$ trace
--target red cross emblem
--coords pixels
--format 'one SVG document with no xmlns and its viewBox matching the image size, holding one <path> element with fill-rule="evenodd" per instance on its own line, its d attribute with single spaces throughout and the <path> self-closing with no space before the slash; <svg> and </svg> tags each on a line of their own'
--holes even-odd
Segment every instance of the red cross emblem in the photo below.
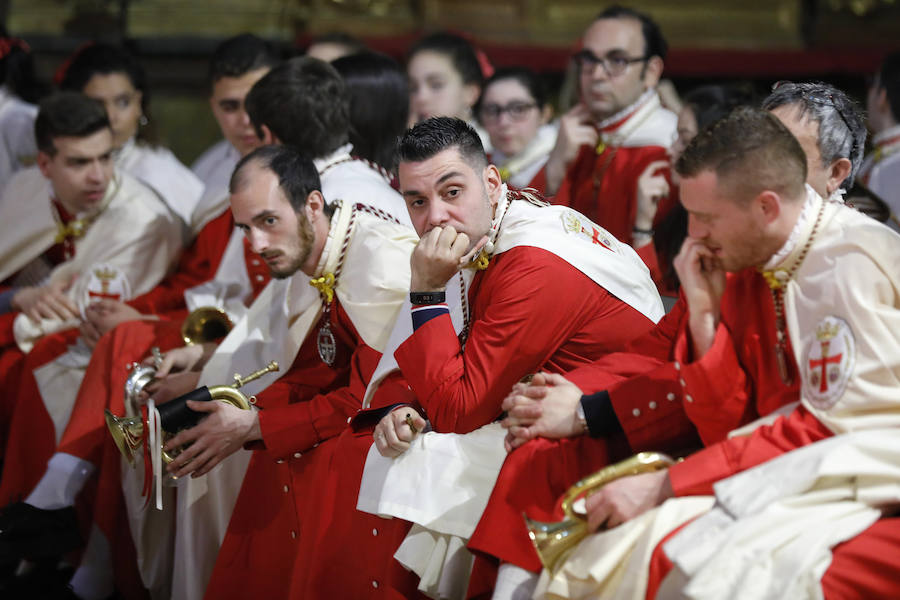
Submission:
<svg viewBox="0 0 900 600">
<path fill-rule="evenodd" d="M 809 359 L 809 365 L 810 369 L 821 368 L 819 391 L 824 393 L 828 391 L 827 365 L 832 364 L 840 364 L 843 354 L 837 354 L 833 356 L 828 356 L 828 352 L 830 344 L 830 340 L 826 341 L 821 341 L 822 358 L 818 359 Z"/>
</svg>

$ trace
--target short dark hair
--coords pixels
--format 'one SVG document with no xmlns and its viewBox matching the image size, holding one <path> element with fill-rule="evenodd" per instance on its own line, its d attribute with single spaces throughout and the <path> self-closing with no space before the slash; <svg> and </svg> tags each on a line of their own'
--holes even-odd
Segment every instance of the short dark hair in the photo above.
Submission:
<svg viewBox="0 0 900 600">
<path fill-rule="evenodd" d="M 737 108 L 726 117 L 700 132 L 689 144 L 676 163 L 676 171 L 684 178 L 694 177 L 705 171 L 714 171 L 720 184 L 725 183 L 736 202 L 748 202 L 764 190 L 772 190 L 787 198 L 801 197 L 807 174 L 806 156 L 800 144 L 787 128 L 773 114 L 761 109 L 741 106 Z"/>
<path fill-rule="evenodd" d="M 398 150 L 399 162 L 421 162 L 429 159 L 447 149 L 456 148 L 464 159 L 476 170 L 483 169 L 487 164 L 485 152 L 479 136 L 473 128 L 461 119 L 441 116 L 433 117 L 419 123 L 407 131 L 400 140 Z"/>
<path fill-rule="evenodd" d="M 820 82 L 779 82 L 770 95 L 763 100 L 762 108 L 771 111 L 781 106 L 796 106 L 800 116 L 816 122 L 819 128 L 817 144 L 824 167 L 829 167 L 836 159 L 847 158 L 851 163 L 851 170 L 847 178 L 842 182 L 841 187 L 849 190 L 862 163 L 867 132 L 861 109 L 841 90 L 829 84 Z"/>
<path fill-rule="evenodd" d="M 393 170 L 396 165 L 397 140 L 407 127 L 409 111 L 409 88 L 405 72 L 395 60 L 383 54 L 366 51 L 336 59 L 331 63 L 343 78 L 348 90 L 350 106 L 350 126 L 349 137 L 355 155 L 372 161 L 388 170 Z"/>
<path fill-rule="evenodd" d="M 647 14 L 636 10 L 618 5 L 613 5 L 602 11 L 594 20 L 609 19 L 634 19 L 640 22 L 644 40 L 644 56 L 647 58 L 657 56 L 664 61 L 667 54 L 668 45 L 657 23 Z"/>
<path fill-rule="evenodd" d="M 45 87 L 37 78 L 33 57 L 29 47 L 24 40 L 9 36 L 5 28 L 0 25 L 0 85 L 6 86 L 10 91 L 22 100 L 32 103 L 38 102 L 45 92 Z"/>
<path fill-rule="evenodd" d="M 263 136 L 262 125 L 266 126 L 281 143 L 294 146 L 302 153 L 310 158 L 322 158 L 332 153 L 348 141 L 349 121 L 349 99 L 345 84 L 336 70 L 328 63 L 309 57 L 296 57 L 274 68 L 253 86 L 245 101 L 247 112 L 259 136 Z"/>
<path fill-rule="evenodd" d="M 417 41 L 410 49 L 407 56 L 407 63 L 411 61 L 415 55 L 423 51 L 429 51 L 446 56 L 460 76 L 464 84 L 476 84 L 480 89 L 484 81 L 484 77 L 476 51 L 472 45 L 464 37 L 447 32 L 438 32 L 426 36 Z"/>
<path fill-rule="evenodd" d="M 132 86 L 142 94 L 142 107 L 146 113 L 149 102 L 149 92 L 145 71 L 136 58 L 125 48 L 105 43 L 92 43 L 76 51 L 65 68 L 60 84 L 62 90 L 81 92 L 94 75 L 107 75 L 117 73 L 121 73 L 127 76 Z"/>
<path fill-rule="evenodd" d="M 878 79 L 877 83 L 879 87 L 885 89 L 892 116 L 895 120 L 900 121 L 900 52 L 893 52 L 886 57 L 882 63 L 878 73 Z"/>
<path fill-rule="evenodd" d="M 713 123 L 726 116 L 735 108 L 739 106 L 757 106 L 759 99 L 750 83 L 738 83 L 736 84 L 708 84 L 694 88 L 682 97 L 683 105 L 691 109 L 696 121 L 698 132 Z"/>
<path fill-rule="evenodd" d="M 256 149 L 238 162 L 232 174 L 229 185 L 229 193 L 234 194 L 246 184 L 245 169 L 250 163 L 271 171 L 278 177 L 280 188 L 296 213 L 300 213 L 306 205 L 307 198 L 312 191 L 321 191 L 321 184 L 317 169 L 311 159 L 301 154 L 295 147 L 281 145 L 267 145 Z M 331 214 L 326 203 L 326 214 Z"/>
<path fill-rule="evenodd" d="M 273 68 L 279 64 L 280 60 L 278 53 L 270 43 L 252 34 L 247 33 L 229 38 L 219 44 L 213 52 L 208 69 L 208 80 L 211 85 L 224 77 L 240 77 L 249 72 L 264 68 Z"/>
<path fill-rule="evenodd" d="M 76 92 L 58 92 L 44 99 L 40 104 L 35 123 L 35 136 L 38 149 L 49 156 L 54 156 L 57 152 L 53 139 L 60 137 L 86 137 L 111 126 L 105 109 L 101 103 Z"/>
<path fill-rule="evenodd" d="M 497 69 L 491 77 L 486 80 L 482 89 L 482 93 L 476 105 L 476 114 L 479 114 L 484 95 L 488 88 L 496 82 L 512 79 L 516 81 L 523 86 L 541 110 L 547 103 L 547 96 L 546 89 L 540 77 L 532 70 L 526 67 L 514 66 L 512 67 L 505 67 Z"/>
</svg>

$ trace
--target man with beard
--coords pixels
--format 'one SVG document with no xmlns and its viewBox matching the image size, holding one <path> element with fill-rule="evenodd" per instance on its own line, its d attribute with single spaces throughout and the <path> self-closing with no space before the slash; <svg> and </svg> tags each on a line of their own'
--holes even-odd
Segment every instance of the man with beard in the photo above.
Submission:
<svg viewBox="0 0 900 600">
<path fill-rule="evenodd" d="M 290 568 L 307 515 L 305 504 L 320 483 L 311 475 L 327 455 L 328 441 L 346 428 L 347 420 L 358 411 L 364 391 L 408 286 L 407 260 L 414 240 L 412 231 L 364 204 L 336 203 L 326 205 L 320 191 L 309 192 L 305 205 L 289 204 L 284 195 L 296 198 L 309 174 L 292 166 L 302 162 L 295 151 L 287 147 L 266 147 L 239 163 L 232 181 L 232 206 L 236 221 L 278 281 L 273 283 L 203 368 L 203 352 L 189 348 L 168 353 L 165 363 L 184 369 L 204 368 L 201 380 L 236 369 L 250 371 L 262 357 L 293 365 L 283 377 L 259 394 L 256 406 L 262 410 L 246 412 L 224 403 L 189 403 L 189 408 L 210 414 L 203 422 L 168 441 L 167 450 L 190 444 L 167 469 L 178 477 L 203 475 L 243 446 L 254 451 L 215 571 L 205 594 L 210 597 L 245 597 L 251 592 L 273 597 L 286 595 Z M 265 337 L 281 331 L 287 339 Z M 179 526 L 191 527 L 191 521 L 182 519 Z"/>
<path fill-rule="evenodd" d="M 587 356 L 618 350 L 629 339 L 649 329 L 661 314 L 661 304 L 648 272 L 632 250 L 571 209 L 549 206 L 529 195 L 506 191 L 496 167 L 488 164 L 477 133 L 461 120 L 439 116 L 414 126 L 400 141 L 400 187 L 420 239 L 412 258 L 410 305 L 401 311 L 389 344 L 367 391 L 366 409 L 340 437 L 307 512 L 316 515 L 316 524 L 304 530 L 305 540 L 293 569 L 293 597 L 412 597 L 418 588 L 435 594 L 446 585 L 464 589 L 468 574 L 465 564 L 446 564 L 438 557 L 429 577 L 417 582 L 424 572 L 422 562 L 440 555 L 440 541 L 412 550 L 420 562 L 405 569 L 393 559 L 414 521 L 429 527 L 424 536 L 447 541 L 457 550 L 473 525 L 485 501 L 503 453 L 501 429 L 491 423 L 500 413 L 500 402 L 507 386 L 542 368 L 562 373 L 584 363 Z M 434 431 L 419 437 L 427 418 Z"/>
<path fill-rule="evenodd" d="M 211 180 L 204 196 L 203 228 L 180 260 L 177 270 L 152 290 L 126 302 L 105 298 L 87 306 L 80 333 L 91 350 L 92 363 L 50 361 L 50 340 L 28 357 L 17 396 L 28 401 L 17 402 L 17 425 L 0 493 L 4 504 L 23 498 L 28 506 L 56 511 L 56 519 L 21 505 L 10 514 L 27 515 L 32 535 L 55 520 L 74 526 L 71 509 L 77 496 L 99 468 L 98 493 L 92 507 L 94 526 L 88 526 L 89 548 L 71 585 L 87 596 L 91 589 L 111 590 L 114 572 L 118 588 L 126 593 L 141 587 L 120 490 L 119 459 L 115 447 L 107 447 L 109 438 L 102 416 L 104 408 L 118 415 L 125 412 L 122 390 L 132 362 L 142 360 L 154 345 L 165 349 L 182 344 L 181 326 L 189 311 L 208 304 L 223 307 L 235 322 L 270 280 L 265 264 L 249 250 L 228 209 L 227 179 L 224 183 Z M 261 143 L 258 137 L 253 145 L 238 135 L 234 125 L 248 119 L 242 103 L 251 86 L 267 72 L 276 59 L 267 45 L 258 39 L 239 36 L 223 42 L 214 52 L 208 67 L 215 115 L 224 135 L 246 154 Z M 61 437 L 35 436 L 49 416 L 32 398 L 39 395 L 52 397 L 54 403 L 73 402 L 68 424 L 63 423 Z M 81 542 L 77 536 L 59 535 L 44 548 L 32 548 L 29 556 L 59 555 Z M 223 157 L 217 169 L 228 163 L 228 178 L 237 160 Z"/>
<path fill-rule="evenodd" d="M 667 46 L 658 26 L 649 16 L 627 8 L 616 6 L 603 10 L 586 30 L 574 59 L 578 70 L 580 101 L 560 119 L 559 135 L 544 170 L 530 184 L 553 198 L 553 202 L 573 208 L 606 229 L 621 241 L 637 246 L 645 244 L 653 233 L 649 227 L 670 208 L 665 203 L 641 209 L 650 216 L 637 230 L 638 202 L 638 179 L 645 173 L 662 181 L 661 193 L 651 201 L 659 204 L 666 196 L 668 172 L 667 149 L 676 137 L 676 115 L 661 106 L 656 87 L 662 72 Z"/>
<path fill-rule="evenodd" d="M 530 387 L 519 387 L 505 400 L 510 449 L 525 446 L 510 454 L 469 548 L 479 552 L 479 565 L 486 573 L 479 591 L 493 586 L 487 567 L 496 560 L 533 572 L 531 586 L 541 565 L 521 515 L 546 522 L 560 519 L 559 497 L 575 482 L 608 464 L 607 444 L 615 444 L 624 436 L 632 450 L 660 450 L 680 452 L 722 440 L 729 431 L 797 400 L 796 367 L 789 358 L 790 340 L 770 326 L 776 314 L 773 291 L 755 268 L 729 275 L 721 313 L 730 343 L 719 344 L 718 351 L 688 368 L 676 359 L 678 332 L 687 325 L 691 307 L 689 294 L 678 301 L 653 332 L 630 343 L 627 352 L 608 356 L 562 377 L 537 375 Z M 822 197 L 840 197 L 843 187 L 850 185 L 861 161 L 865 130 L 860 113 L 844 93 L 827 84 L 783 83 L 762 103 L 796 135 L 807 157 L 807 181 Z M 715 393 L 699 394 L 681 383 L 702 382 L 703 387 L 715 386 Z M 735 362 L 746 366 L 743 376 L 730 376 Z M 787 359 L 782 373 L 777 348 L 781 346 Z"/>
<path fill-rule="evenodd" d="M 794 137 L 769 115 L 746 108 L 695 138 L 675 166 L 682 178 L 681 199 L 690 216 L 689 236 L 676 262 L 690 305 L 691 317 L 678 334 L 676 351 L 685 387 L 699 405 L 712 406 L 724 379 L 745 379 L 747 367 L 733 361 L 731 367 L 705 379 L 694 367 L 727 355 L 729 334 L 721 318 L 726 295 L 732 287 L 725 274 L 756 266 L 774 290 L 776 308 L 771 328 L 791 340 L 790 355 L 779 359 L 760 348 L 757 361 L 788 362 L 797 389 L 793 403 L 668 468 L 614 481 L 587 498 L 588 523 L 614 528 L 582 542 L 554 578 L 548 575 L 539 592 L 557 593 L 561 585 L 605 597 L 648 597 L 684 592 L 690 586 L 691 597 L 740 597 L 752 572 L 752 589 L 763 596 L 840 594 L 851 588 L 864 597 L 892 597 L 898 593 L 895 570 L 884 557 L 895 553 L 898 541 L 898 519 L 880 518 L 881 508 L 897 499 L 880 493 L 881 486 L 897 480 L 895 449 L 889 441 L 895 430 L 900 373 L 894 331 L 900 318 L 894 265 L 900 257 L 900 239 L 885 227 L 838 203 L 825 201 L 809 187 L 803 188 L 807 158 Z M 713 493 L 714 482 L 717 506 L 665 545 L 665 553 L 679 567 L 662 583 L 672 564 L 657 544 L 666 532 L 710 508 L 713 499 L 681 499 L 647 512 L 670 498 Z M 618 568 L 637 575 L 618 584 L 612 572 Z M 654 545 L 649 582 L 643 576 Z"/>
</svg>

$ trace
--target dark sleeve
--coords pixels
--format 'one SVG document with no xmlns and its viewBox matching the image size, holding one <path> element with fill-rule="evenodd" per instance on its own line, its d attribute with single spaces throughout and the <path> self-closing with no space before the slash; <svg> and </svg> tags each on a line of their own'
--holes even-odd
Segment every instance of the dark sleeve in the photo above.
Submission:
<svg viewBox="0 0 900 600">
<path fill-rule="evenodd" d="M 18 290 L 18 288 L 10 288 L 0 292 L 0 314 L 8 313 L 12 311 L 12 307 L 11 305 L 13 297 Z"/>
<path fill-rule="evenodd" d="M 589 435 L 594 438 L 606 438 L 616 433 L 623 431 L 620 423 L 613 408 L 609 393 L 605 390 L 589 395 L 583 395 L 580 401 L 583 408 Z"/>
</svg>

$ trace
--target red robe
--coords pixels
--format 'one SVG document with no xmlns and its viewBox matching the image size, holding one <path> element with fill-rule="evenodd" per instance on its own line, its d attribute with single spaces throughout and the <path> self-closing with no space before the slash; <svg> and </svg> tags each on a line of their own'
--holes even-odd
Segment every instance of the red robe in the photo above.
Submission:
<svg viewBox="0 0 900 600">
<path fill-rule="evenodd" d="M 23 498 L 38 482 L 53 451 L 66 452 L 94 464 L 98 469 L 98 475 L 79 496 L 78 508 L 88 532 L 91 520 L 104 532 L 113 549 L 114 569 L 117 589 L 128 598 L 143 598 L 144 591 L 135 563 L 136 559 L 121 490 L 121 456 L 107 430 L 103 414 L 105 408 L 118 415 L 125 413 L 123 389 L 132 363 L 149 356 L 151 346 L 157 346 L 164 350 L 183 345 L 180 330 L 184 315 L 184 290 L 214 277 L 233 228 L 233 218 L 228 210 L 207 225 L 196 238 L 191 251 L 182 256 L 178 271 L 149 293 L 133 300 L 132 304 L 140 310 L 165 309 L 169 310 L 160 321 L 132 321 L 121 324 L 103 336 L 97 343 L 74 405 L 70 420 L 57 448 L 53 427 L 41 401 L 18 403 L 17 414 L 30 425 L 17 429 L 17 462 L 7 464 L 0 490 L 4 499 Z M 254 299 L 271 279 L 266 267 L 245 243 L 245 262 L 253 287 Z M 39 399 L 32 368 L 22 374 L 24 382 L 20 395 L 30 390 L 34 401 Z M 40 345 L 50 344 L 55 336 L 47 336 L 29 355 L 35 354 Z"/>
<path fill-rule="evenodd" d="M 252 597 L 271 598 L 288 597 L 291 569 L 296 554 L 307 541 L 304 530 L 315 515 L 306 509 L 307 499 L 316 493 L 322 472 L 321 464 L 328 461 L 332 441 L 347 427 L 348 418 L 358 411 L 368 382 L 381 355 L 364 343 L 344 310 L 336 299 L 330 314 L 331 329 L 336 338 L 338 351 L 334 365 L 330 367 L 319 358 L 316 339 L 321 324 L 314 325 L 301 347 L 290 371 L 257 396 L 262 441 L 250 443 L 247 448 L 256 450 L 252 457 L 206 592 L 204 597 L 242 599 Z"/>
<path fill-rule="evenodd" d="M 627 341 L 653 327 L 651 321 L 613 296 L 559 257 L 538 248 L 520 246 L 494 257 L 488 270 L 476 274 L 468 292 L 472 326 L 463 352 L 448 315 L 438 316 L 423 325 L 394 352 L 403 375 L 393 374 L 381 384 L 372 400 L 373 410 L 399 403 L 421 406 L 437 432 L 470 432 L 499 417 L 501 402 L 514 383 L 526 375 L 541 370 L 563 373 L 585 363 L 592 357 L 622 349 Z M 411 525 L 400 519 L 387 520 L 355 509 L 364 464 L 372 441 L 372 427 L 360 426 L 358 431 L 346 430 L 337 441 L 319 493 L 310 499 L 308 513 L 318 515 L 318 528 L 307 537 L 293 569 L 292 597 L 354 598 L 359 597 L 407 598 L 415 595 L 418 577 L 402 568 L 392 557 Z M 363 422 L 368 414 L 362 413 L 356 420 Z"/>
<path fill-rule="evenodd" d="M 46 463 L 56 449 L 56 433 L 52 422 L 40 395 L 34 371 L 59 357 L 78 336 L 79 331 L 74 329 L 42 338 L 23 360 L 19 383 L 10 417 L 11 431 L 5 447 L 5 454 L 9 459 L 0 484 L 0 506 L 24 498 L 42 476 Z M 148 293 L 133 300 L 132 304 L 141 311 L 161 309 L 168 312 L 156 314 L 175 320 L 177 329 L 185 316 L 184 305 L 184 292 L 187 288 L 211 279 L 216 272 L 233 228 L 233 219 L 229 210 L 203 228 L 192 246 L 192 252 L 182 256 L 178 271 Z M 245 242 L 245 262 L 254 287 L 254 297 L 269 280 L 267 269 Z M 145 338 L 136 338 L 134 349 L 119 356 L 126 363 L 139 361 L 146 357 L 153 343 L 147 346 Z M 92 412 L 80 410 L 76 399 L 71 419 L 88 418 L 92 427 L 105 429 L 101 409 L 99 421 Z M 110 409 L 118 415 L 123 411 Z"/>
<path fill-rule="evenodd" d="M 662 160 L 668 162 L 667 150 L 675 138 L 675 115 L 659 106 L 657 97 L 651 97 L 635 106 L 633 111 L 619 121 L 606 125 L 600 132 L 601 139 L 610 139 L 611 143 L 596 148 L 592 146 L 582 146 L 575 158 L 567 167 L 566 174 L 551 202 L 571 207 L 604 228 L 621 241 L 630 244 L 637 215 L 637 180 L 651 162 Z M 653 221 L 654 226 L 666 215 L 676 201 L 677 193 L 659 202 Z M 542 168 L 529 185 L 541 191 L 546 190 L 546 171 Z M 669 168 L 660 170 L 669 182 L 669 189 L 673 189 Z M 626 138 L 616 140 L 617 136 Z"/>
<path fill-rule="evenodd" d="M 566 440 L 535 440 L 508 455 L 487 507 L 468 547 L 479 555 L 468 594 L 478 596 L 493 588 L 497 559 L 535 572 L 542 568 L 520 515 L 543 521 L 559 521 L 562 517 L 558 500 L 574 482 L 631 453 L 646 450 L 680 453 L 698 446 L 695 430 L 705 445 L 724 439 L 728 432 L 797 399 L 799 383 L 796 366 L 789 365 L 795 382 L 786 386 L 777 371 L 772 350 L 775 342 L 774 307 L 768 285 L 754 268 L 730 275 L 722 302 L 721 322 L 712 349 L 699 361 L 688 364 L 690 353 L 687 306 L 683 296 L 651 332 L 629 343 L 626 353 L 615 353 L 565 375 L 587 394 L 606 389 L 628 445 L 620 439 L 596 439 L 585 436 Z"/>
</svg>

